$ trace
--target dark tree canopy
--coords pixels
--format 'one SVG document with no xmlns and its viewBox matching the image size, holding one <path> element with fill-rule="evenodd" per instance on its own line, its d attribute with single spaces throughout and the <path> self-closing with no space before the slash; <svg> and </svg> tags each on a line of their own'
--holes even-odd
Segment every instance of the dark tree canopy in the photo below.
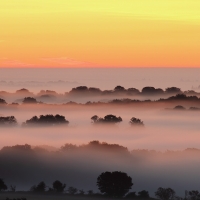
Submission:
<svg viewBox="0 0 200 200">
<path fill-rule="evenodd" d="M 189 191 L 188 194 L 190 200 L 200 200 L 200 194 L 198 190 L 191 190 L 193 191 Z"/>
<path fill-rule="evenodd" d="M 163 200 L 168 200 L 173 199 L 175 195 L 175 191 L 173 189 L 169 188 L 165 188 L 159 187 L 155 193 L 155 196 L 160 199 Z"/>
<path fill-rule="evenodd" d="M 102 91 L 98 88 L 91 87 L 87 90 L 89 90 L 89 92 L 94 93 L 101 93 Z"/>
<path fill-rule="evenodd" d="M 72 144 L 68 143 L 63 146 L 61 146 L 60 150 L 63 152 L 69 153 L 80 152 L 99 152 L 97 153 L 103 152 L 107 152 L 107 154 L 109 153 L 113 155 L 117 155 L 121 154 L 125 155 L 129 155 L 129 152 L 127 148 L 119 145 L 120 144 L 109 144 L 105 142 L 102 142 L 102 143 L 98 141 L 91 141 L 86 145 L 84 144 L 79 146 Z"/>
<path fill-rule="evenodd" d="M 17 125 L 17 121 L 15 117 L 13 116 L 10 116 L 6 117 L 0 117 L 0 126 L 13 126 Z"/>
<path fill-rule="evenodd" d="M 127 175 L 126 173 L 118 171 L 113 171 L 115 172 L 105 172 L 100 175 L 99 176 L 97 179 L 97 184 L 98 188 L 100 191 L 102 193 L 112 197 L 122 197 L 133 187 L 132 178 Z"/>
<path fill-rule="evenodd" d="M 181 89 L 176 87 L 169 87 L 165 89 L 166 93 L 173 94 L 175 94 L 182 93 Z"/>
<path fill-rule="evenodd" d="M 21 89 L 16 91 L 16 93 L 29 93 L 31 92 L 27 89 L 23 88 Z"/>
<path fill-rule="evenodd" d="M 2 104 L 6 105 L 7 104 L 5 100 L 0 98 L 0 106 L 1 104 L 4 105 Z"/>
<path fill-rule="evenodd" d="M 129 123 L 133 126 L 144 126 L 143 120 L 142 122 L 140 119 L 133 117 L 131 118 Z"/>
<path fill-rule="evenodd" d="M 144 87 L 142 90 L 142 94 L 147 95 L 155 95 L 164 94 L 164 92 L 161 88 L 157 88 L 157 89 L 153 87 Z"/>
<path fill-rule="evenodd" d="M 142 93 L 145 94 L 150 94 L 155 92 L 155 88 L 153 87 L 145 87 L 142 89 Z"/>
<path fill-rule="evenodd" d="M 41 182 L 37 185 L 36 186 L 34 185 L 31 189 L 31 191 L 36 192 L 45 192 L 47 186 L 46 185 L 43 181 Z"/>
<path fill-rule="evenodd" d="M 88 92 L 88 87 L 86 86 L 79 86 L 75 88 L 71 88 L 73 89 L 69 92 L 69 94 L 73 94 L 85 92 Z"/>
<path fill-rule="evenodd" d="M 25 97 L 23 101 L 24 104 L 37 104 L 38 103 L 36 99 L 31 97 Z"/>
<path fill-rule="evenodd" d="M 26 126 L 42 125 L 46 126 L 63 125 L 68 125 L 69 123 L 70 122 L 66 120 L 65 117 L 57 114 L 57 115 L 53 116 L 55 115 L 42 115 L 38 118 L 37 116 L 32 117 L 31 119 L 26 121 L 23 125 Z"/>
<path fill-rule="evenodd" d="M 121 92 L 125 91 L 125 88 L 121 86 L 116 86 L 114 89 L 114 91 Z"/>
<path fill-rule="evenodd" d="M 67 191 L 69 194 L 74 195 L 78 192 L 78 189 L 74 187 L 70 186 L 72 187 L 69 187 Z"/>
<path fill-rule="evenodd" d="M 7 189 L 7 187 L 3 180 L 3 179 L 0 178 L 0 191 L 8 190 Z"/>
<path fill-rule="evenodd" d="M 93 123 L 98 124 L 105 124 L 103 123 L 109 124 L 113 124 L 118 123 L 122 121 L 122 118 L 120 117 L 116 117 L 115 115 L 109 114 L 110 115 L 106 115 L 104 118 L 100 118 L 96 115 L 95 114 L 92 118 L 91 116 L 91 121 L 92 119 Z"/>
<path fill-rule="evenodd" d="M 53 182 L 53 190 L 56 192 L 62 193 L 66 187 L 66 184 L 61 183 L 61 182 L 57 180 Z"/>
<path fill-rule="evenodd" d="M 174 107 L 174 110 L 186 110 L 186 108 L 180 105 L 178 105 Z"/>
<path fill-rule="evenodd" d="M 150 198 L 149 193 L 149 192 L 145 190 L 141 190 L 143 191 L 138 192 L 138 197 L 144 199 Z"/>
<path fill-rule="evenodd" d="M 138 89 L 134 88 L 128 88 L 127 90 L 128 94 L 139 94 L 140 92 Z"/>
</svg>

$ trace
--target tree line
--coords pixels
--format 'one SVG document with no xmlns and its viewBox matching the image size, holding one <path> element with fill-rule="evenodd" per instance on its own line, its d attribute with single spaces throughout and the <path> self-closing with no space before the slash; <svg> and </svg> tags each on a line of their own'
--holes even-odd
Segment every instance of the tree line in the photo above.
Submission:
<svg viewBox="0 0 200 200">
<path fill-rule="evenodd" d="M 40 115 L 39 117 L 35 116 L 34 116 L 30 119 L 25 122 L 22 123 L 22 127 L 42 126 L 49 126 L 68 125 L 69 123 L 69 122 L 64 116 L 57 114 L 55 115 L 49 114 L 47 115 Z M 93 124 L 114 124 L 122 122 L 122 118 L 120 117 L 116 117 L 115 115 L 109 114 L 102 118 L 103 117 L 99 117 L 96 115 L 92 116 L 91 119 Z M 17 123 L 17 119 L 13 116 L 9 116 L 5 117 L 0 117 L 0 126 L 15 126 L 19 123 Z M 130 125 L 133 126 L 144 126 L 144 122 L 139 119 L 134 117 L 132 117 L 129 122 Z"/>
<path fill-rule="evenodd" d="M 187 101 L 187 102 L 191 101 L 196 102 L 200 101 L 200 98 L 196 97 L 198 96 L 188 96 L 185 94 L 176 94 L 176 95 L 168 97 L 169 98 L 161 98 L 157 100 L 152 100 L 148 99 L 144 100 L 132 99 L 125 97 L 127 98 L 115 98 L 112 100 L 107 101 L 109 102 L 103 102 L 99 101 L 93 102 L 89 101 L 85 103 L 79 103 L 72 101 L 68 101 L 67 103 L 59 104 L 60 105 L 88 105 L 107 104 L 125 104 L 136 103 L 155 102 L 164 102 L 183 101 Z M 52 104 L 47 104 L 37 100 L 36 98 L 30 97 L 25 97 L 22 101 L 22 105 L 50 105 Z M 0 98 L 0 105 L 4 106 L 8 105 L 13 106 L 19 106 L 20 104 L 15 102 L 8 104 L 4 99 Z"/>
<path fill-rule="evenodd" d="M 101 193 L 94 193 L 92 189 L 86 192 L 83 189 L 79 190 L 76 188 L 71 186 L 66 188 L 67 185 L 58 180 L 54 181 L 50 187 L 46 185 L 44 181 L 39 182 L 37 185 L 33 185 L 28 192 L 39 193 L 54 193 L 59 194 L 63 193 L 71 195 L 88 196 L 109 197 L 114 198 L 137 199 L 147 199 L 151 198 L 148 191 L 146 190 L 139 191 L 138 193 L 134 192 L 129 192 L 133 185 L 132 178 L 124 172 L 118 171 L 109 172 L 107 171 L 100 174 L 97 178 L 96 185 Z M 176 196 L 176 192 L 171 188 L 167 188 L 159 187 L 154 194 L 157 199 L 164 200 L 200 200 L 200 192 L 197 190 L 185 191 L 185 198 L 183 198 Z M 16 192 L 16 187 L 11 185 L 9 190 L 3 179 L 0 178 L 0 192 L 8 190 L 12 192 Z"/>
<path fill-rule="evenodd" d="M 0 95 L 2 96 L 9 95 L 25 95 L 23 94 L 29 95 L 33 97 L 36 96 L 40 97 L 49 95 L 50 96 L 56 96 L 60 95 L 71 96 L 82 94 L 86 94 L 90 96 L 95 95 L 121 95 L 123 94 L 128 96 L 137 95 L 169 95 L 174 94 L 172 95 L 178 94 L 195 95 L 199 95 L 199 93 L 192 90 L 182 91 L 180 88 L 176 87 L 168 87 L 164 90 L 160 88 L 156 88 L 151 86 L 146 86 L 140 90 L 136 88 L 132 87 L 127 89 L 122 86 L 118 85 L 114 89 L 106 90 L 102 90 L 99 88 L 94 87 L 80 86 L 73 88 L 68 92 L 63 93 L 65 94 L 60 94 L 55 91 L 49 90 L 41 90 L 39 93 L 35 94 L 27 89 L 23 88 L 18 90 L 14 93 L 4 92 L 6 91 L 0 91 Z"/>
</svg>

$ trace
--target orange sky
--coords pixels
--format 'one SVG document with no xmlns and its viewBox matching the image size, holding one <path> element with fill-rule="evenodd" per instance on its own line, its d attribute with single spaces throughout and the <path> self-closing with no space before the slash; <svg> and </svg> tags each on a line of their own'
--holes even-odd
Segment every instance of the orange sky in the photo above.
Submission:
<svg viewBox="0 0 200 200">
<path fill-rule="evenodd" d="M 95 0 L 12 0 L 0 2 L 0 67 L 200 67 L 200 0 Z"/>
</svg>

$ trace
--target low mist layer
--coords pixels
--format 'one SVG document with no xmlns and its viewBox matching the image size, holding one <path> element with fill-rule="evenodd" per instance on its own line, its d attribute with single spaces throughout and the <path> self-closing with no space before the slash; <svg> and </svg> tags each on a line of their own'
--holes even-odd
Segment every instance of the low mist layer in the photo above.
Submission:
<svg viewBox="0 0 200 200">
<path fill-rule="evenodd" d="M 105 171 L 122 171 L 131 176 L 134 184 L 132 191 L 140 191 L 143 189 L 148 190 L 153 197 L 158 187 L 172 187 L 177 193 L 177 195 L 184 196 L 184 190 L 198 189 L 198 181 L 200 177 L 198 176 L 200 150 L 196 149 L 189 149 L 182 151 L 168 151 L 164 153 L 155 151 L 139 150 L 128 151 L 125 147 L 115 144 L 113 145 L 105 143 L 101 143 L 97 141 L 93 141 L 88 144 L 78 146 L 73 144 L 67 144 L 56 150 L 51 149 L 48 147 L 31 147 L 28 145 L 23 146 L 5 147 L 0 151 L 0 170 L 6 183 L 16 185 L 18 190 L 29 190 L 31 186 L 41 181 L 45 181 L 49 187 L 54 180 L 59 180 L 67 184 L 68 187 L 71 186 L 87 191 L 90 189 L 97 191 L 96 182 L 99 175 Z"/>
</svg>

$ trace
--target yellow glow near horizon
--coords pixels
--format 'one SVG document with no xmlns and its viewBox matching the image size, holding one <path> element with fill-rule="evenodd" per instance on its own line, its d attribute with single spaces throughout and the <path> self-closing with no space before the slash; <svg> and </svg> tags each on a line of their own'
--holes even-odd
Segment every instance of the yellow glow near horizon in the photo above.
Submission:
<svg viewBox="0 0 200 200">
<path fill-rule="evenodd" d="M 96 67 L 200 67 L 200 11 L 200 0 L 95 0 L 12 0 L 0 2 L 0 67 L 85 67 L 83 66 Z"/>
</svg>

